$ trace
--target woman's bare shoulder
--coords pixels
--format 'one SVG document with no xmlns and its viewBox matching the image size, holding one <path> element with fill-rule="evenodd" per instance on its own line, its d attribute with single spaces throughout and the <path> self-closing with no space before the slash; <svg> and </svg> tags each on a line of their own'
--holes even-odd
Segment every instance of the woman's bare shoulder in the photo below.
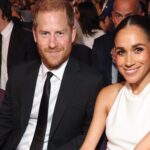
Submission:
<svg viewBox="0 0 150 150">
<path fill-rule="evenodd" d="M 120 90 L 124 85 L 125 83 L 123 82 L 121 83 L 116 83 L 103 88 L 100 92 L 97 98 L 98 101 L 103 104 L 103 105 L 106 109 L 108 111 L 108 113 L 115 100 Z"/>
<path fill-rule="evenodd" d="M 109 97 L 109 95 L 113 96 L 111 95 L 116 95 L 124 85 L 126 83 L 122 82 L 120 83 L 118 83 L 112 84 L 108 86 L 103 88 L 100 93 L 103 94 L 107 94 Z"/>
</svg>

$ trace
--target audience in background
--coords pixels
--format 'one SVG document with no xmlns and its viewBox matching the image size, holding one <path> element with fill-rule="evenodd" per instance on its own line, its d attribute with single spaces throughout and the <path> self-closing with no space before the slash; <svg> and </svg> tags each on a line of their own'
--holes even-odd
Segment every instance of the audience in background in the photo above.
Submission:
<svg viewBox="0 0 150 150">
<path fill-rule="evenodd" d="M 142 0 L 139 0 L 139 10 L 141 15 L 146 16 L 148 15 L 147 3 Z"/>
<path fill-rule="evenodd" d="M 94 5 L 97 11 L 98 16 L 100 16 L 102 12 L 102 7 L 101 3 L 97 0 L 91 0 L 91 1 Z"/>
<path fill-rule="evenodd" d="M 111 14 L 113 9 L 113 4 L 114 0 L 107 0 L 103 5 L 102 12 L 100 16 L 99 14 L 99 23 L 101 28 L 107 33 L 107 32 L 111 32 L 112 31 L 114 27 L 113 26 L 112 18 Z"/>
<path fill-rule="evenodd" d="M 0 60 L 1 60 L 0 67 L 1 68 L 0 73 L 0 87 L 3 89 L 5 89 L 6 84 L 11 68 L 15 65 L 25 61 L 36 59 L 38 58 L 38 55 L 35 43 L 33 37 L 32 33 L 27 31 L 23 29 L 15 23 L 12 20 L 11 4 L 10 4 L 9 0 L 0 0 L 0 32 L 2 36 L 2 48 Z"/>
</svg>

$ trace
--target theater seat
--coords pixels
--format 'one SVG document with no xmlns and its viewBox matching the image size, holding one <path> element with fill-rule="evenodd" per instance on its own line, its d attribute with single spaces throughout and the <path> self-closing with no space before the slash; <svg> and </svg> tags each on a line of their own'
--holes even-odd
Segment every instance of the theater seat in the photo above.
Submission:
<svg viewBox="0 0 150 150">
<path fill-rule="evenodd" d="M 4 98 L 5 92 L 4 90 L 0 89 L 0 108 L 2 103 L 2 102 Z"/>
<path fill-rule="evenodd" d="M 107 139 L 105 133 L 105 131 L 102 136 L 98 145 L 98 148 L 95 150 L 106 150 L 107 144 Z"/>
</svg>

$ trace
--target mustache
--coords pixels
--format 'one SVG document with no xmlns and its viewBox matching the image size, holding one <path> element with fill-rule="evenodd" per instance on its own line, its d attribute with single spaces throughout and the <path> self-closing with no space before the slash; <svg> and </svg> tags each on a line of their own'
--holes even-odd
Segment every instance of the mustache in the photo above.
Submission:
<svg viewBox="0 0 150 150">
<path fill-rule="evenodd" d="M 52 47 L 49 47 L 45 48 L 42 50 L 50 52 L 51 51 L 64 51 L 64 47 L 58 47 L 50 48 Z"/>
</svg>

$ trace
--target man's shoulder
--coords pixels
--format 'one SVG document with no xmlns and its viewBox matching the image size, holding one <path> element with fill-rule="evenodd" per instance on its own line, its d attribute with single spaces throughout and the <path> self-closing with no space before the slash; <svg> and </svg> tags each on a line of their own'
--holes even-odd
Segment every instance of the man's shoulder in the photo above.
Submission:
<svg viewBox="0 0 150 150">
<path fill-rule="evenodd" d="M 25 50 L 28 50 L 26 49 L 30 48 L 36 49 L 36 43 L 34 42 L 33 33 L 30 31 L 23 29 L 23 28 L 16 25 L 15 24 L 11 33 L 11 43 L 14 47 L 14 49 L 16 45 L 17 46 L 20 48 L 20 47 Z"/>
<path fill-rule="evenodd" d="M 19 37 L 19 38 L 22 37 L 25 39 L 27 39 L 29 37 L 33 37 L 33 33 L 32 32 L 21 27 L 14 24 L 13 31 L 12 29 L 12 34 L 13 34 Z"/>
<path fill-rule="evenodd" d="M 28 73 L 33 71 L 35 69 L 39 68 L 41 62 L 39 61 L 41 60 L 36 59 L 38 60 L 35 60 L 23 62 L 13 66 L 10 71 L 10 74 L 17 74 L 22 75 L 27 73 L 28 75 Z"/>
<path fill-rule="evenodd" d="M 101 73 L 99 71 L 98 72 L 96 68 L 85 63 L 81 61 L 76 59 L 77 58 L 71 58 L 71 61 L 75 61 L 73 62 L 77 65 L 74 65 L 75 68 L 73 69 L 77 68 L 76 71 L 78 74 L 79 75 L 84 78 L 92 78 L 96 80 L 97 79 L 101 79 L 102 77 Z"/>
<path fill-rule="evenodd" d="M 113 33 L 109 32 L 111 33 L 107 33 L 99 37 L 94 40 L 94 43 L 98 44 L 102 42 L 108 42 L 113 40 L 113 37 L 114 33 Z"/>
</svg>

